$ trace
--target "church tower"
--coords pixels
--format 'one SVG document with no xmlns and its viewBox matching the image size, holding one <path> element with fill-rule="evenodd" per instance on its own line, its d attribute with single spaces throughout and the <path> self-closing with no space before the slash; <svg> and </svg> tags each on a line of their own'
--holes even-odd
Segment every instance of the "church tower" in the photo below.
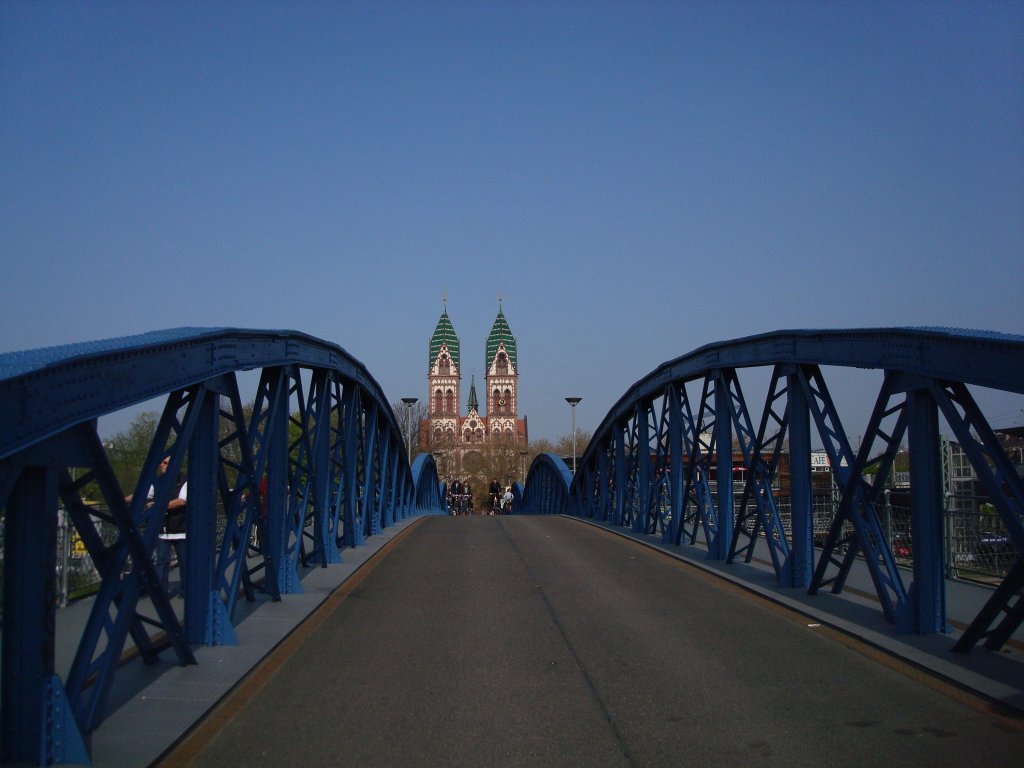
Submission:
<svg viewBox="0 0 1024 768">
<path fill-rule="evenodd" d="M 518 361 L 516 340 L 512 335 L 503 311 L 499 293 L 499 310 L 486 341 L 484 387 L 478 398 L 475 376 L 471 381 L 466 402 L 467 414 L 460 416 L 461 344 L 448 314 L 446 295 L 444 299 L 444 309 L 430 338 L 428 358 L 428 402 L 426 418 L 420 422 L 420 447 L 434 454 L 440 475 L 444 480 L 460 479 L 476 490 L 475 504 L 486 503 L 485 489 L 491 480 L 498 480 L 504 487 L 523 477 L 522 459 L 528 440 L 526 419 L 518 414 Z"/>
<path fill-rule="evenodd" d="M 428 377 L 429 389 L 428 418 L 431 430 L 430 442 L 456 441 L 459 433 L 459 418 L 458 411 L 460 396 L 460 343 L 447 312 L 445 299 L 443 312 L 430 339 Z"/>
<path fill-rule="evenodd" d="M 516 340 L 512 334 L 502 309 L 500 294 L 499 296 L 499 311 L 487 339 L 485 357 L 488 426 L 492 437 L 514 438 L 517 434 L 518 406 L 518 366 Z"/>
</svg>

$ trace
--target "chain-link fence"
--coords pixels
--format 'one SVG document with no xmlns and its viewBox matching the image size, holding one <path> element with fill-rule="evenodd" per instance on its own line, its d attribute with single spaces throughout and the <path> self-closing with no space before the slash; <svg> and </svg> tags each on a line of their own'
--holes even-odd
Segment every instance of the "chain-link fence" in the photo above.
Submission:
<svg viewBox="0 0 1024 768">
<path fill-rule="evenodd" d="M 982 499 L 956 498 L 959 508 L 944 510 L 944 560 L 948 577 L 969 579 L 997 583 L 1003 579 L 1019 555 L 999 517 Z M 909 567 L 913 565 L 913 535 L 910 506 L 890 503 L 886 500 L 876 509 L 881 527 L 890 543 L 892 553 L 899 565 Z M 815 496 L 813 504 L 814 536 L 815 546 L 820 547 L 824 544 L 838 508 L 838 499 L 831 496 Z M 790 498 L 777 498 L 777 505 L 786 534 L 791 537 L 791 515 Z M 850 523 L 844 522 L 843 536 L 853 531 Z"/>
<path fill-rule="evenodd" d="M 94 594 L 99 589 L 101 577 L 85 545 L 64 509 L 59 507 L 58 514 L 56 585 L 58 606 L 62 607 L 74 600 Z M 104 546 L 110 546 L 116 541 L 118 534 L 116 525 L 108 521 L 105 507 L 96 505 L 92 507 L 96 513 L 91 517 Z M 4 521 L 0 518 L 0 619 L 2 621 L 4 537 Z M 217 532 L 218 541 L 222 536 L 226 525 L 226 519 L 218 501 Z M 171 569 L 177 568 L 176 551 L 172 549 Z"/>
<path fill-rule="evenodd" d="M 944 512 L 944 560 L 948 577 L 975 580 L 996 584 L 1002 580 L 1019 555 L 994 509 L 985 499 L 959 496 L 950 500 L 955 507 Z M 906 504 L 894 504 L 887 494 L 876 509 L 881 528 L 889 542 L 897 564 L 908 568 L 913 566 L 913 536 L 910 507 Z M 837 495 L 814 495 L 813 500 L 814 545 L 819 548 L 824 545 L 839 505 Z M 776 496 L 776 504 L 787 539 L 792 540 L 791 498 Z M 657 498 L 665 524 L 671 519 L 670 502 L 667 486 L 663 483 Z M 738 483 L 734 490 L 734 501 L 737 513 L 742 502 L 743 486 Z M 748 521 L 756 519 L 756 510 L 753 500 L 748 500 L 746 513 Z M 851 523 L 843 522 L 842 539 L 852 532 Z"/>
<path fill-rule="evenodd" d="M 958 508 L 945 511 L 945 562 L 948 577 L 977 580 L 995 584 L 1002 580 L 1018 556 L 1017 550 L 991 506 L 978 499 L 955 498 Z M 67 514 L 60 509 L 57 548 L 57 589 L 59 605 L 94 593 L 99 588 L 100 576 Z M 898 565 L 909 567 L 913 566 L 912 533 L 910 506 L 889 503 L 888 498 L 876 511 Z M 823 545 L 838 506 L 836 497 L 818 495 L 813 498 L 814 542 L 819 547 Z M 116 526 L 104 520 L 105 511 L 97 506 L 93 520 L 105 545 L 113 544 L 117 536 Z M 791 538 L 791 505 L 789 497 L 778 497 L 776 503 L 786 535 Z M 2 603 L 4 524 L 0 518 L 0 618 L 2 618 Z M 222 512 L 218 517 L 218 536 L 222 535 L 226 520 Z M 737 488 L 734 501 L 738 506 L 742 497 L 742 488 Z M 848 521 L 844 526 L 844 533 L 851 531 Z M 663 501 L 668 508 L 667 495 Z M 751 505 L 748 513 L 755 513 Z"/>
</svg>

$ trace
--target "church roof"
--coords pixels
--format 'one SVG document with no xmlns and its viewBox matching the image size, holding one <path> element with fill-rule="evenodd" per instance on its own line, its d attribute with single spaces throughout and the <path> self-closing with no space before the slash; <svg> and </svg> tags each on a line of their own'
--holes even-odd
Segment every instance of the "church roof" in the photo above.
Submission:
<svg viewBox="0 0 1024 768">
<path fill-rule="evenodd" d="M 471 379 L 471 383 L 467 405 L 468 410 L 467 412 L 479 411 L 479 405 L 475 385 L 475 376 Z"/>
<path fill-rule="evenodd" d="M 499 306 L 499 311 L 488 337 L 486 349 L 485 369 L 489 371 L 500 346 L 503 342 L 513 368 L 518 371 L 516 342 L 501 308 Z"/>
<path fill-rule="evenodd" d="M 459 341 L 446 309 L 441 316 L 430 340 L 428 370 L 433 366 L 441 349 L 442 345 L 446 345 L 456 368 L 461 368 L 460 361 L 460 348 Z"/>
</svg>

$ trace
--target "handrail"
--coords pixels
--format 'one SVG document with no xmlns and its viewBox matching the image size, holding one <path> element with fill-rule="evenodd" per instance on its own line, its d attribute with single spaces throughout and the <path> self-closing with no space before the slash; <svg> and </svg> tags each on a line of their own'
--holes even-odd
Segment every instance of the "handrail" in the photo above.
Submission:
<svg viewBox="0 0 1024 768">
<path fill-rule="evenodd" d="M 381 388 L 363 364 L 338 345 L 297 331 L 185 327 L 114 339 L 0 354 L 0 459 L 68 427 L 227 373 L 291 364 L 332 369 L 355 383 L 386 407 L 385 414 L 400 435 L 399 425 Z"/>
<path fill-rule="evenodd" d="M 711 370 L 727 367 L 744 368 L 779 364 L 833 366 L 900 371 L 909 374 L 956 381 L 1024 395 L 1024 336 L 987 331 L 929 328 L 877 328 L 830 330 L 783 330 L 708 344 L 662 364 L 630 386 L 612 407 L 595 431 L 596 436 L 628 412 L 631 403 L 659 392 L 667 382 L 692 380 Z"/>
</svg>

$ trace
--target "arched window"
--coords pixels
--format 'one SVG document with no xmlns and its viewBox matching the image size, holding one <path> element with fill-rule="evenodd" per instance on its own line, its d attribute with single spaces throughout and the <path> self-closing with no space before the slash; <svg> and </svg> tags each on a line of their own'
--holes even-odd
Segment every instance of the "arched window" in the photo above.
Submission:
<svg viewBox="0 0 1024 768">
<path fill-rule="evenodd" d="M 503 396 L 505 403 L 505 410 L 511 410 L 512 393 L 510 389 L 505 389 Z"/>
<path fill-rule="evenodd" d="M 433 409 L 436 414 L 442 412 L 443 398 L 443 391 L 439 388 L 435 390 L 434 397 L 434 405 Z"/>
<path fill-rule="evenodd" d="M 447 355 L 442 355 L 439 359 L 438 368 L 440 374 L 445 375 L 451 374 L 450 373 L 451 366 L 450 359 Z"/>
<path fill-rule="evenodd" d="M 500 374 L 508 374 L 508 358 L 504 352 L 499 352 L 496 361 L 496 371 Z"/>
<path fill-rule="evenodd" d="M 445 413 L 454 413 L 455 410 L 454 405 L 454 394 L 452 389 L 448 389 L 445 395 Z"/>
</svg>

